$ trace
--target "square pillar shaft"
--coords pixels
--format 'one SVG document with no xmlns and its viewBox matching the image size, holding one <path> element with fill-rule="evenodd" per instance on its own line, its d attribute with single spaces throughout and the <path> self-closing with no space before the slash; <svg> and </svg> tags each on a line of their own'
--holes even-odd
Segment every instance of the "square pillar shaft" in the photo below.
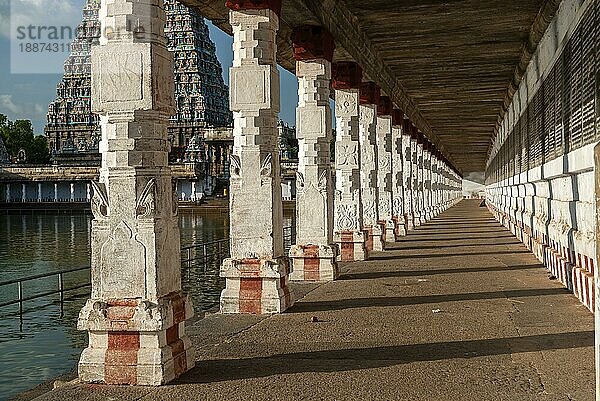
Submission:
<svg viewBox="0 0 600 401">
<path fill-rule="evenodd" d="M 165 16 L 161 0 L 103 0 L 100 13 L 103 33 L 99 45 L 92 48 L 92 110 L 100 115 L 102 138 L 100 145 L 102 160 L 99 183 L 93 182 L 91 250 L 91 296 L 79 314 L 78 329 L 89 332 L 89 345 L 82 353 L 78 366 L 79 376 L 83 382 L 138 385 L 160 385 L 168 382 L 195 366 L 184 324 L 193 314 L 192 304 L 181 292 L 180 267 L 180 235 L 178 226 L 177 205 L 172 186 L 172 174 L 167 162 L 169 146 L 167 135 L 168 118 L 174 113 L 173 62 L 164 37 Z"/>
<path fill-rule="evenodd" d="M 417 200 L 419 219 L 419 225 L 423 225 L 426 221 L 425 198 L 425 179 L 424 158 L 424 154 L 423 143 L 417 142 L 417 196 Z"/>
<path fill-rule="evenodd" d="M 404 214 L 404 180 L 403 175 L 404 173 L 403 158 L 402 125 L 393 125 L 392 128 L 392 219 L 395 225 L 395 233 L 396 240 L 400 237 L 406 235 L 406 228 Z"/>
<path fill-rule="evenodd" d="M 420 194 L 419 187 L 420 183 L 419 178 L 420 175 L 419 170 L 419 156 L 417 143 L 417 139 L 411 136 L 410 142 L 412 158 L 412 172 L 411 176 L 412 188 L 412 207 L 413 227 L 417 227 L 421 225 L 420 215 L 421 211 L 420 206 Z"/>
<path fill-rule="evenodd" d="M 284 254 L 283 237 L 283 215 L 280 170 L 276 123 L 280 105 L 279 76 L 276 64 L 276 37 L 279 26 L 279 14 L 269 8 L 255 9 L 242 9 L 254 3 L 242 2 L 240 8 L 233 3 L 229 21 L 233 29 L 234 39 L 233 43 L 234 57 L 230 73 L 230 103 L 234 119 L 234 142 L 230 170 L 230 221 L 231 257 L 223 262 L 220 276 L 226 278 L 226 286 L 221 295 L 221 312 L 259 314 L 284 312 L 293 302 L 288 288 L 289 258 Z"/>
<path fill-rule="evenodd" d="M 367 259 L 368 255 L 365 245 L 366 241 L 364 229 L 361 184 L 361 170 L 360 166 L 361 156 L 359 142 L 359 89 L 336 89 L 335 93 L 336 119 L 336 137 L 335 150 L 336 184 L 335 198 L 334 231 L 335 241 L 340 250 L 339 261 L 357 261 Z"/>
<path fill-rule="evenodd" d="M 338 277 L 337 256 L 337 248 L 333 242 L 333 186 L 331 170 L 330 144 L 332 139 L 331 112 L 329 101 L 332 62 L 323 58 L 311 60 L 301 60 L 296 62 L 296 73 L 299 85 L 299 102 L 296 113 L 297 138 L 299 142 L 299 159 L 297 177 L 296 215 L 297 227 L 296 231 L 297 235 L 296 244 L 291 247 L 289 255 L 293 263 L 293 269 L 289 279 L 303 281 L 331 281 Z"/>
<path fill-rule="evenodd" d="M 395 242 L 395 227 L 392 214 L 392 201 L 393 197 L 392 184 L 392 117 L 389 115 L 377 116 L 376 136 L 377 150 L 377 167 L 378 189 L 378 199 L 379 223 L 383 229 L 383 242 Z"/>
<path fill-rule="evenodd" d="M 411 230 L 414 228 L 413 219 L 413 205 L 412 201 L 413 195 L 413 181 L 412 176 L 414 163 L 412 159 L 411 140 L 410 135 L 405 128 L 402 134 L 402 146 L 403 168 L 402 175 L 404 191 L 404 197 L 403 201 L 404 207 L 404 217 L 407 230 Z M 406 123 L 403 127 L 406 128 Z"/>
<path fill-rule="evenodd" d="M 361 197 L 363 209 L 363 230 L 368 232 L 367 245 L 367 251 L 384 251 L 383 231 L 380 224 L 378 204 L 379 194 L 378 181 L 377 128 L 377 106 L 374 104 L 360 104 L 359 109 L 359 132 L 360 154 L 361 184 Z"/>
<path fill-rule="evenodd" d="M 425 220 L 427 221 L 431 220 L 432 216 L 432 210 L 431 187 L 431 154 L 428 149 L 424 148 L 423 153 L 423 165 L 424 177 L 423 182 L 424 190 L 423 188 L 424 196 L 424 200 Z"/>
</svg>

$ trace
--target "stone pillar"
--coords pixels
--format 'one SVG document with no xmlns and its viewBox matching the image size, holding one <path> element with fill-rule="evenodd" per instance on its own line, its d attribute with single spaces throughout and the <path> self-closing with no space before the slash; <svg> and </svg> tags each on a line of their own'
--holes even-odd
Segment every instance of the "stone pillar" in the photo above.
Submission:
<svg viewBox="0 0 600 401">
<path fill-rule="evenodd" d="M 432 168 L 431 166 L 432 176 L 432 214 L 435 218 L 439 213 L 439 196 L 438 198 L 439 193 L 438 180 L 439 179 L 438 172 L 438 165 L 437 150 L 434 148 L 432 152 L 431 160 Z"/>
<path fill-rule="evenodd" d="M 432 219 L 431 189 L 431 154 L 430 152 L 431 146 L 427 139 L 425 139 L 423 145 L 423 185 L 424 207 L 424 211 L 425 221 L 428 221 Z"/>
<path fill-rule="evenodd" d="M 423 225 L 426 221 L 425 200 L 425 180 L 424 157 L 424 145 L 422 133 L 418 131 L 417 148 L 417 205 L 419 217 L 419 225 Z"/>
<path fill-rule="evenodd" d="M 411 177 L 412 185 L 411 183 L 412 191 L 411 190 L 412 198 L 412 209 L 413 227 L 417 227 L 421 225 L 421 217 L 419 185 L 420 185 L 419 178 L 419 158 L 417 138 L 417 129 L 411 124 L 411 137 L 410 141 L 412 160 L 412 172 Z"/>
<path fill-rule="evenodd" d="M 376 139 L 377 149 L 378 204 L 379 219 L 378 222 L 382 226 L 384 242 L 395 242 L 395 225 L 393 220 L 392 209 L 393 192 L 392 187 L 392 114 L 393 107 L 390 98 L 386 96 L 380 96 L 377 111 Z"/>
<path fill-rule="evenodd" d="M 234 36 L 233 46 L 234 52 L 233 65 L 230 71 L 230 103 L 234 119 L 234 147 L 231 155 L 230 216 L 231 258 L 225 260 L 221 268 L 221 277 L 226 278 L 226 286 L 221 295 L 221 312 L 261 314 L 282 312 L 293 304 L 288 285 L 289 273 L 289 258 L 284 254 L 281 180 L 276 123 L 280 105 L 279 76 L 276 63 L 276 36 L 279 26 L 280 2 L 265 0 L 248 1 L 242 0 L 229 0 L 226 4 L 231 9 L 229 17 Z"/>
<path fill-rule="evenodd" d="M 402 172 L 404 192 L 404 219 L 407 230 L 411 230 L 414 229 L 413 205 L 412 197 L 413 199 L 413 180 L 412 176 L 413 170 L 413 158 L 411 146 L 411 125 L 409 120 L 406 117 L 403 122 L 402 140 L 403 160 L 403 172 Z"/>
<path fill-rule="evenodd" d="M 102 135 L 100 146 L 102 157 L 99 183 L 93 182 L 91 251 L 91 296 L 79 313 L 78 330 L 88 330 L 89 344 L 82 354 L 78 366 L 80 380 L 84 382 L 138 385 L 159 385 L 169 382 L 194 366 L 189 340 L 185 333 L 185 322 L 193 316 L 193 307 L 181 290 L 180 237 L 177 214 L 177 203 L 173 195 L 171 170 L 168 165 L 167 123 L 174 111 L 172 54 L 167 50 L 164 34 L 165 16 L 161 0 L 112 0 L 103 2 L 100 14 L 103 35 L 98 46 L 92 48 L 92 111 L 100 115 Z"/>
<path fill-rule="evenodd" d="M 41 203 L 42 199 L 42 183 L 38 183 L 37 188 L 37 201 Z"/>
<path fill-rule="evenodd" d="M 70 201 L 73 202 L 75 201 L 75 190 L 74 183 L 70 183 Z"/>
<path fill-rule="evenodd" d="M 291 247 L 289 256 L 292 262 L 291 280 L 320 281 L 330 281 L 338 278 L 337 247 L 333 242 L 333 182 L 331 168 L 330 144 L 332 139 L 331 109 L 329 101 L 334 43 L 332 36 L 320 26 L 302 26 L 293 31 L 293 46 L 299 87 L 298 91 L 299 101 L 296 113 L 296 135 L 299 142 L 299 157 L 297 177 L 296 216 L 296 244 Z"/>
<path fill-rule="evenodd" d="M 398 109 L 394 109 L 392 115 L 392 141 L 391 145 L 392 155 L 392 219 L 396 228 L 394 232 L 396 241 L 402 236 L 406 236 L 406 228 L 404 216 L 404 194 L 403 161 L 404 150 L 403 145 L 402 127 L 404 119 L 404 115 L 402 111 Z"/>
<path fill-rule="evenodd" d="M 362 78 L 362 70 L 358 64 L 352 62 L 334 63 L 334 79 L 332 85 L 335 90 L 336 122 L 335 162 L 336 174 L 336 188 L 334 202 L 334 239 L 340 250 L 339 261 L 357 261 L 367 259 L 368 255 L 366 245 L 367 236 L 363 230 L 363 213 L 361 197 L 361 181 L 359 135 L 359 90 Z"/>
<path fill-rule="evenodd" d="M 378 160 L 377 151 L 377 104 L 379 103 L 380 89 L 372 82 L 361 83 L 360 94 L 359 119 L 359 131 L 361 182 L 361 199 L 363 207 L 363 230 L 367 232 L 367 251 L 383 251 L 384 247 L 383 230 L 379 222 L 378 200 L 379 196 L 377 162 Z"/>
<path fill-rule="evenodd" d="M 26 202 L 26 183 L 22 183 L 21 188 L 21 202 L 24 203 Z"/>
<path fill-rule="evenodd" d="M 6 202 L 9 203 L 12 201 L 11 190 L 11 185 L 12 184 L 8 183 L 6 185 Z"/>
<path fill-rule="evenodd" d="M 58 202 L 58 183 L 54 183 L 54 202 Z"/>
</svg>

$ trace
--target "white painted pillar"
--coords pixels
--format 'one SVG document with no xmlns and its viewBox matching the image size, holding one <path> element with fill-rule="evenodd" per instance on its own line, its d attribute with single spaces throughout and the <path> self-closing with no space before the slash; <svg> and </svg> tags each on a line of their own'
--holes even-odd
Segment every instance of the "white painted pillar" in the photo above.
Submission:
<svg viewBox="0 0 600 401">
<path fill-rule="evenodd" d="M 382 227 L 384 242 L 395 242 L 395 227 L 392 212 L 393 191 L 392 186 L 392 106 L 390 98 L 386 96 L 381 96 L 377 109 L 376 126 L 377 162 L 378 202 L 379 222 Z"/>
<path fill-rule="evenodd" d="M 54 202 L 58 202 L 58 183 L 55 182 L 54 185 Z"/>
<path fill-rule="evenodd" d="M 283 217 L 279 155 L 277 143 L 277 115 L 280 103 L 279 76 L 276 63 L 276 36 L 279 26 L 279 9 L 273 11 L 271 1 L 257 1 L 250 2 L 232 1 L 226 3 L 237 10 L 230 10 L 230 21 L 233 31 L 233 65 L 230 71 L 230 103 L 234 119 L 234 147 L 231 157 L 230 214 L 231 258 L 224 260 L 220 276 L 226 278 L 226 286 L 221 295 L 221 313 L 246 313 L 259 314 L 284 312 L 293 302 L 288 286 L 289 270 L 289 258 L 284 254 L 283 237 Z M 248 9 L 254 6 L 261 9 Z"/>
<path fill-rule="evenodd" d="M 425 221 L 428 221 L 432 219 L 431 186 L 431 160 L 430 145 L 426 138 L 423 145 L 423 175 L 424 173 L 423 182 L 424 210 Z"/>
<path fill-rule="evenodd" d="M 361 176 L 361 199 L 363 207 L 363 230 L 367 232 L 367 251 L 383 251 L 384 247 L 383 235 L 383 231 L 379 221 L 378 199 L 379 195 L 377 164 L 377 146 L 376 133 L 377 123 L 376 119 L 377 113 L 377 104 L 379 100 L 380 90 L 373 82 L 362 83 L 360 91 L 359 124 L 360 160 Z"/>
<path fill-rule="evenodd" d="M 26 184 L 24 183 L 22 183 L 21 194 L 21 202 L 24 203 L 25 203 L 27 199 L 26 198 Z"/>
<path fill-rule="evenodd" d="M 417 131 L 415 127 L 413 127 L 411 138 L 412 169 L 411 180 L 412 178 L 412 203 L 413 227 L 417 227 L 421 225 L 420 214 L 421 212 L 420 205 L 419 184 L 420 186 L 419 177 L 419 158 L 417 138 Z"/>
<path fill-rule="evenodd" d="M 418 132 L 419 138 L 417 142 L 417 162 L 418 166 L 417 173 L 418 189 L 417 196 L 417 200 L 419 219 L 419 225 L 423 224 L 427 221 L 426 217 L 425 202 L 425 179 L 424 156 L 424 147 L 422 133 Z"/>
<path fill-rule="evenodd" d="M 406 117 L 403 122 L 402 140 L 403 156 L 403 168 L 404 204 L 404 217 L 407 230 L 414 230 L 413 211 L 413 204 L 412 200 L 413 196 L 413 180 L 412 176 L 414 163 L 412 158 L 411 139 L 411 125 L 409 120 Z"/>
<path fill-rule="evenodd" d="M 392 141 L 391 145 L 392 155 L 392 219 L 394 222 L 395 230 L 394 232 L 396 241 L 400 237 L 406 235 L 406 229 L 404 214 L 404 181 L 403 174 L 404 170 L 403 161 L 404 152 L 403 145 L 403 127 L 404 115 L 402 111 L 394 108 L 392 116 Z"/>
<path fill-rule="evenodd" d="M 70 201 L 73 202 L 75 201 L 75 185 L 74 183 L 70 183 Z"/>
<path fill-rule="evenodd" d="M 88 203 L 91 199 L 91 185 L 90 183 L 86 183 L 86 201 L 88 201 Z"/>
<path fill-rule="evenodd" d="M 293 35 L 293 44 L 296 62 L 296 75 L 298 79 L 298 96 L 299 100 L 296 112 L 296 134 L 299 144 L 296 205 L 296 242 L 291 248 L 289 254 L 293 267 L 289 279 L 301 281 L 332 281 L 338 277 L 337 248 L 333 241 L 333 180 L 331 166 L 330 146 L 332 138 L 332 120 L 330 102 L 330 90 L 334 44 L 332 36 L 320 26 L 302 26 L 295 29 Z"/>
<path fill-rule="evenodd" d="M 42 201 L 42 184 L 40 181 L 37 186 L 37 201 L 40 202 Z"/>
<path fill-rule="evenodd" d="M 439 170 L 438 172 L 439 165 L 439 161 L 437 156 L 438 152 L 435 148 L 432 153 L 432 193 L 433 217 L 436 217 L 439 213 Z"/>
<path fill-rule="evenodd" d="M 196 183 L 195 181 L 191 181 L 191 201 L 195 201 L 197 200 L 196 193 Z"/>
<path fill-rule="evenodd" d="M 358 64 L 350 62 L 334 63 L 334 75 L 333 86 L 335 90 L 336 141 L 335 146 L 336 188 L 334 202 L 334 239 L 340 250 L 339 261 L 357 261 L 367 259 L 368 255 L 366 248 L 366 238 L 364 230 L 363 213 L 361 197 L 361 180 L 359 136 L 359 90 L 362 78 L 362 71 Z"/>
<path fill-rule="evenodd" d="M 171 381 L 195 365 L 189 340 L 185 333 L 185 322 L 194 315 L 192 304 L 181 291 L 180 236 L 177 213 L 177 205 L 172 189 L 172 175 L 168 163 L 169 144 L 167 134 L 168 119 L 174 112 L 172 55 L 167 49 L 164 34 L 165 15 L 162 0 L 106 0 L 101 3 L 100 19 L 103 27 L 99 45 L 92 47 L 92 112 L 99 114 L 102 128 L 100 181 L 93 183 L 94 194 L 91 203 L 94 216 L 91 237 L 91 273 L 92 283 L 91 296 L 79 314 L 78 329 L 89 331 L 89 345 L 82 353 L 78 368 L 79 377 L 83 382 L 156 386 Z"/>
</svg>

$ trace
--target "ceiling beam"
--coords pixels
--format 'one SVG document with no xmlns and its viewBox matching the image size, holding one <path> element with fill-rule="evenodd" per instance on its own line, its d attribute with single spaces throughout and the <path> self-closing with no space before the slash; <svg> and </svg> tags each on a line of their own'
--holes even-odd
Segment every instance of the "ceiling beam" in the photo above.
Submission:
<svg viewBox="0 0 600 401">
<path fill-rule="evenodd" d="M 343 0 L 292 0 L 293 3 L 308 9 L 319 19 L 320 23 L 330 31 L 336 40 L 336 44 L 343 47 L 346 52 L 361 66 L 370 79 L 377 83 L 386 94 L 391 97 L 393 101 L 435 145 L 440 152 L 448 159 L 455 169 L 462 173 L 461 169 L 454 161 L 452 157 L 419 110 L 418 106 L 408 94 L 403 86 L 364 33 L 360 29 L 357 18 L 348 8 Z"/>
</svg>

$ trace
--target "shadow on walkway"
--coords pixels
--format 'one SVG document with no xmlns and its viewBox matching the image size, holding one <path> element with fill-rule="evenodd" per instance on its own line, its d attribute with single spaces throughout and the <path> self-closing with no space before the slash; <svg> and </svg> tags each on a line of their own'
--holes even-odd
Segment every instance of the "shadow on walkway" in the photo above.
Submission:
<svg viewBox="0 0 600 401">
<path fill-rule="evenodd" d="M 441 258 L 473 256 L 496 255 L 530 254 L 529 250 L 511 251 L 476 252 L 454 253 L 426 254 L 398 255 L 381 254 L 377 255 L 370 256 L 369 260 L 375 261 L 376 260 L 380 261 L 385 260 L 389 261 L 405 259 Z M 396 248 L 392 250 L 400 250 L 403 248 Z"/>
<path fill-rule="evenodd" d="M 565 295 L 570 293 L 567 289 L 561 288 L 542 288 L 538 289 L 529 289 L 498 291 L 435 295 L 400 297 L 383 297 L 361 298 L 354 298 L 332 301 L 306 302 L 299 302 L 287 311 L 290 313 L 317 312 L 315 311 L 330 311 L 357 308 L 401 306 L 427 304 L 434 304 L 448 302 L 481 300 L 509 298 L 533 297 L 559 295 Z"/>
<path fill-rule="evenodd" d="M 386 367 L 414 362 L 433 361 L 461 358 L 465 359 L 490 356 L 564 349 L 571 349 L 594 346 L 594 331 L 576 331 L 561 333 L 525 336 L 418 344 L 329 350 L 291 353 L 262 357 L 239 359 L 220 359 L 199 361 L 197 367 L 180 378 L 178 382 L 182 384 L 235 380 L 305 372 L 336 372 Z"/>
<path fill-rule="evenodd" d="M 472 273 L 509 272 L 516 270 L 536 270 L 544 267 L 540 264 L 535 264 L 531 265 L 513 266 L 508 267 L 504 266 L 473 268 L 457 268 L 418 270 L 406 271 L 379 271 L 355 273 L 342 273 L 339 278 L 339 280 L 350 280 L 373 279 L 397 277 L 421 277 L 433 275 Z"/>
</svg>

